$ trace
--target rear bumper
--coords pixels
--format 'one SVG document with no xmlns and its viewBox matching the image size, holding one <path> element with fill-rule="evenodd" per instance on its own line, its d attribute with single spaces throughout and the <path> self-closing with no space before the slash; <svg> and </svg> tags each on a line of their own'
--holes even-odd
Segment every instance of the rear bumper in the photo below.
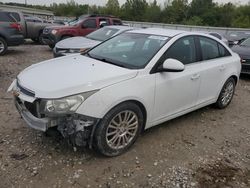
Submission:
<svg viewBox="0 0 250 188">
<path fill-rule="evenodd" d="M 241 75 L 242 74 L 249 74 L 250 76 L 250 64 L 248 64 L 242 63 Z"/>
<path fill-rule="evenodd" d="M 8 46 L 14 46 L 18 45 L 23 44 L 25 40 L 24 39 L 23 35 L 12 35 L 8 38 L 7 42 Z"/>
</svg>

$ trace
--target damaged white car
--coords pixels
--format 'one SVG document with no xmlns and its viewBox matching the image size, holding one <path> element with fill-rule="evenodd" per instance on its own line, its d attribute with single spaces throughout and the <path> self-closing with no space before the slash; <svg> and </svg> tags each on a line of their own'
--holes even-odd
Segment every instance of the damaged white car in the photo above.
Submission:
<svg viewBox="0 0 250 188">
<path fill-rule="evenodd" d="M 135 141 L 143 130 L 210 104 L 214 103 L 220 108 L 225 108 L 232 100 L 241 69 L 240 59 L 238 55 L 233 52 L 220 40 L 212 36 L 205 34 L 181 31 L 158 29 L 149 29 L 129 31 L 108 40 L 92 49 L 84 54 L 74 55 L 50 60 L 30 66 L 20 73 L 10 86 L 9 91 L 13 92 L 16 106 L 24 121 L 32 128 L 43 131 L 56 126 L 63 136 L 68 138 L 79 146 L 87 145 L 94 148 L 101 153 L 107 156 L 116 156 L 126 151 Z"/>
</svg>

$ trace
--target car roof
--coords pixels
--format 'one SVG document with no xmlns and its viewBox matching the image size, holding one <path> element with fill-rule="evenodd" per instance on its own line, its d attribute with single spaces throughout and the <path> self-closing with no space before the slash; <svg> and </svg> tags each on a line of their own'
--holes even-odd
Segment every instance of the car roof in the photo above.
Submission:
<svg viewBox="0 0 250 188">
<path fill-rule="evenodd" d="M 166 29 L 160 28 L 145 28 L 147 29 L 142 29 L 129 31 L 127 32 L 134 33 L 144 34 L 159 35 L 168 37 L 172 37 L 183 33 L 191 33 L 191 32 L 179 30 Z"/>
</svg>

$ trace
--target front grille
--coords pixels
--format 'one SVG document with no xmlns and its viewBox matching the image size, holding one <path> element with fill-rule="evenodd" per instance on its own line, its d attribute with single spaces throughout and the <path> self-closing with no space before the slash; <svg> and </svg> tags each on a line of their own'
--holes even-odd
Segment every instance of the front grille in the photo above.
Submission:
<svg viewBox="0 0 250 188">
<path fill-rule="evenodd" d="M 32 91 L 26 88 L 25 88 L 19 84 L 18 80 L 17 82 L 17 86 L 21 93 L 22 93 L 28 96 L 35 97 L 35 93 Z"/>
<path fill-rule="evenodd" d="M 43 34 L 48 34 L 49 33 L 49 29 L 47 28 L 46 27 L 43 31 Z"/>
<path fill-rule="evenodd" d="M 15 99 L 20 105 L 24 105 L 27 110 L 34 116 L 38 118 L 42 117 L 41 116 L 39 111 L 40 109 L 40 102 L 37 100 L 32 103 L 26 101 L 22 101 L 20 98 L 16 97 Z"/>
</svg>

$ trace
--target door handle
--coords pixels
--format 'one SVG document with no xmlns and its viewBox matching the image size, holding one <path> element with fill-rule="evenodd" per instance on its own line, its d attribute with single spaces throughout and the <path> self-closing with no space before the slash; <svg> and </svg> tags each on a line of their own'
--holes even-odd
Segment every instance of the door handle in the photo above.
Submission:
<svg viewBox="0 0 250 188">
<path fill-rule="evenodd" d="M 219 70 L 222 71 L 223 71 L 227 68 L 223 65 L 221 66 L 220 66 Z"/>
<path fill-rule="evenodd" d="M 201 76 L 198 74 L 194 74 L 191 78 L 191 80 L 196 80 Z"/>
</svg>

